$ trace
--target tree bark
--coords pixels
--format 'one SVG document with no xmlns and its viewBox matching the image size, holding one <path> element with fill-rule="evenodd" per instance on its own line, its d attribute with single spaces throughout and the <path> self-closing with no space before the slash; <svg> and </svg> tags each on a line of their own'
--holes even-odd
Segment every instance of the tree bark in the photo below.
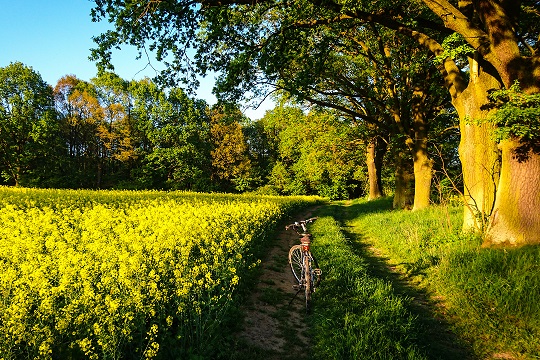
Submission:
<svg viewBox="0 0 540 360">
<path fill-rule="evenodd" d="M 413 201 L 414 195 L 412 189 L 412 184 L 414 176 L 410 170 L 411 166 L 408 160 L 406 151 L 399 151 L 396 156 L 395 165 L 396 172 L 395 173 L 395 192 L 393 202 L 393 209 L 401 209 L 410 208 Z"/>
<path fill-rule="evenodd" d="M 514 155 L 514 151 L 519 144 L 517 140 L 506 140 L 501 143 L 502 157 L 501 175 L 494 209 L 484 241 L 484 246 L 495 245 L 522 245 L 534 243 L 540 243 L 540 223 L 539 219 L 540 199 L 540 155 L 530 152 L 528 160 L 520 162 Z"/>
<path fill-rule="evenodd" d="M 488 103 L 488 90 L 495 89 L 500 89 L 501 85 L 495 78 L 486 72 L 480 70 L 476 62 L 471 60 L 471 71 L 469 83 L 466 89 L 453 99 L 453 103 L 459 115 L 461 137 L 459 147 L 459 154 L 462 165 L 464 206 L 463 230 L 479 232 L 484 231 L 487 225 L 487 219 L 491 214 L 494 205 L 500 169 L 499 152 L 497 144 L 492 137 L 494 126 L 484 121 L 488 115 L 488 111 L 482 110 L 482 106 Z"/>
<path fill-rule="evenodd" d="M 412 151 L 414 168 L 414 196 L 413 211 L 423 209 L 429 207 L 430 201 L 432 173 L 433 161 L 429 158 L 428 151 L 428 124 L 426 117 L 424 105 L 427 94 L 419 87 L 415 89 L 415 95 L 413 99 L 412 115 L 413 117 L 413 129 L 414 138 L 410 140 L 410 147 Z"/>
<path fill-rule="evenodd" d="M 432 168 L 433 162 L 429 157 L 427 151 L 427 139 L 417 140 L 416 139 L 413 157 L 414 165 L 414 200 L 413 211 L 427 208 L 430 204 L 431 183 L 432 177 Z"/>
<path fill-rule="evenodd" d="M 19 187 L 20 183 L 21 166 L 16 166 L 15 168 L 15 172 L 13 178 L 14 178 L 15 186 L 15 187 Z"/>
<path fill-rule="evenodd" d="M 369 193 L 368 201 L 377 199 L 384 196 L 384 191 L 383 191 L 381 174 L 384 155 L 386 153 L 387 147 L 386 142 L 378 137 L 373 137 L 366 147 L 366 160 L 368 171 Z"/>
</svg>

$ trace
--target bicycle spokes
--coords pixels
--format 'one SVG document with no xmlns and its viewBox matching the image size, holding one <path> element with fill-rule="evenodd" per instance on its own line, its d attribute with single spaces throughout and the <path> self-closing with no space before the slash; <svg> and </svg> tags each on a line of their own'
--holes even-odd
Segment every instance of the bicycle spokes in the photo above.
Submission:
<svg viewBox="0 0 540 360">
<path fill-rule="evenodd" d="M 295 245 L 290 249 L 289 254 L 289 263 L 291 267 L 291 270 L 297 282 L 298 282 L 301 286 L 304 272 L 303 267 L 303 255 L 302 250 L 300 245 Z"/>
</svg>

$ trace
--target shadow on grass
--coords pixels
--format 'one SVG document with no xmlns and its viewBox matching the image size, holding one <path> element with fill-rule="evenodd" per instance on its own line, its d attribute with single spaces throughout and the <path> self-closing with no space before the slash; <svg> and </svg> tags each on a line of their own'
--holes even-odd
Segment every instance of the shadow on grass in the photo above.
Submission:
<svg viewBox="0 0 540 360">
<path fill-rule="evenodd" d="M 347 202 L 337 202 L 331 203 L 321 208 L 318 212 L 318 216 L 332 216 L 342 221 L 347 221 L 355 219 L 364 214 L 369 214 L 381 212 L 392 211 L 392 198 L 382 198 L 380 199 L 368 202 L 355 203 Z"/>
<path fill-rule="evenodd" d="M 421 289 L 415 286 L 402 275 L 394 271 L 387 263 L 388 258 L 375 254 L 373 249 L 364 236 L 352 227 L 348 226 L 348 222 L 368 214 L 387 211 L 392 211 L 392 199 L 385 198 L 367 203 L 333 203 L 319 209 L 317 216 L 331 216 L 342 224 L 342 232 L 350 242 L 350 246 L 357 256 L 365 259 L 369 265 L 369 275 L 389 282 L 395 290 L 395 294 L 411 301 L 407 301 L 410 312 L 417 316 L 419 331 L 422 335 L 419 339 L 417 345 L 425 350 L 430 359 L 476 359 L 470 346 L 453 333 L 450 329 L 450 324 L 442 318 L 441 313 L 442 304 L 436 300 L 431 298 Z M 403 264 L 407 269 L 408 276 L 424 273 L 426 269 L 434 265 L 439 259 L 433 259 L 433 263 L 419 264 Z"/>
</svg>

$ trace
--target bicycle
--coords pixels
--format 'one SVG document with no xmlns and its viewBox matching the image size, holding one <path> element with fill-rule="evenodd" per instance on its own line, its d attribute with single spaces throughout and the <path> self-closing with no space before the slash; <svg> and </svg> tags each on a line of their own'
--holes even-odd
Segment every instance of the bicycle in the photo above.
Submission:
<svg viewBox="0 0 540 360">
<path fill-rule="evenodd" d="M 288 255 L 290 267 L 294 277 L 297 282 L 293 287 L 297 291 L 290 303 L 304 289 L 306 310 L 309 311 L 311 304 L 312 294 L 320 283 L 322 272 L 317 262 L 310 249 L 311 241 L 311 235 L 308 231 L 306 225 L 317 219 L 316 216 L 312 218 L 296 222 L 285 227 L 286 230 L 293 229 L 297 234 L 301 236 L 300 240 L 301 244 L 292 246 Z"/>
</svg>

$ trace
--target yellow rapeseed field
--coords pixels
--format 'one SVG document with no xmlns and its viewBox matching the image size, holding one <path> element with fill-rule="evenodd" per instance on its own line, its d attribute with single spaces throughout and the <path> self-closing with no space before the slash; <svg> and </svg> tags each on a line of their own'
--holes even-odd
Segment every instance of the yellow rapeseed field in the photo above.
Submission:
<svg viewBox="0 0 540 360">
<path fill-rule="evenodd" d="M 95 359 L 172 358 L 204 352 L 202 348 L 219 332 L 219 324 L 234 296 L 234 292 L 246 271 L 257 264 L 254 251 L 270 233 L 270 229 L 285 215 L 318 199 L 303 197 L 274 197 L 166 192 L 43 190 L 0 187 L 0 359 L 21 359 L 84 358 Z"/>
</svg>

